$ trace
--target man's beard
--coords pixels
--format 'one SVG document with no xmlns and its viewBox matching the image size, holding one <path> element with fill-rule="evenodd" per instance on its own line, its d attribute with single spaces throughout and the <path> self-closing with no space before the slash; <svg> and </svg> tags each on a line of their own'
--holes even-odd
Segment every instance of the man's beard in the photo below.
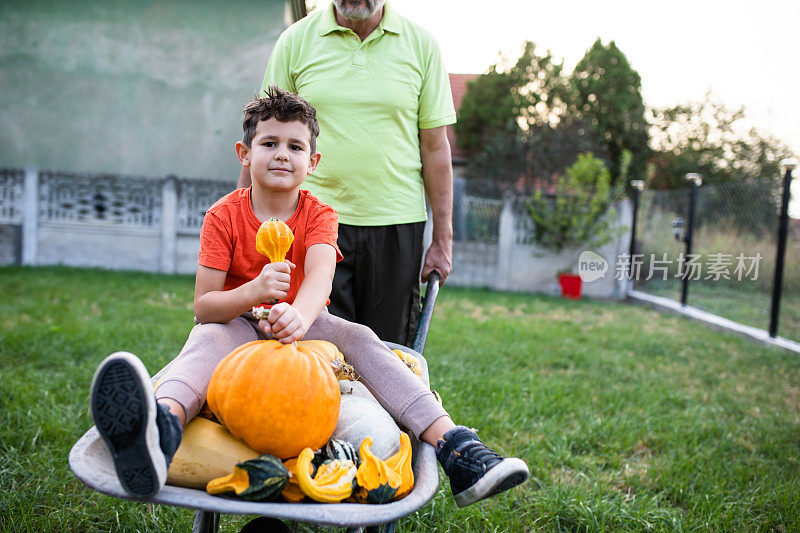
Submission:
<svg viewBox="0 0 800 533">
<path fill-rule="evenodd" d="M 366 0 L 366 5 L 361 5 L 361 2 L 349 0 L 334 0 L 335 5 L 339 13 L 345 18 L 352 21 L 362 21 L 367 19 L 384 6 L 385 0 Z"/>
</svg>

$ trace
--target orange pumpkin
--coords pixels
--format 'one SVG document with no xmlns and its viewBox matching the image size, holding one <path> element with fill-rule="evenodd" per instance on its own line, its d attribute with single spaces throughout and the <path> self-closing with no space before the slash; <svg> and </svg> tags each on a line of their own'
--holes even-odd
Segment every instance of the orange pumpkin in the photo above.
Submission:
<svg viewBox="0 0 800 533">
<path fill-rule="evenodd" d="M 268 257 L 271 262 L 283 262 L 288 251 L 294 239 L 292 231 L 285 222 L 273 217 L 261 224 L 257 233 L 256 240 L 256 248 L 258 252 Z"/>
<path fill-rule="evenodd" d="M 321 340 L 306 340 L 297 342 L 297 349 L 302 352 L 311 353 L 315 353 L 321 356 L 330 362 L 339 361 L 343 364 L 345 361 L 344 356 L 335 345 L 327 341 Z"/>
<path fill-rule="evenodd" d="M 209 383 L 207 401 L 212 412 L 233 435 L 243 440 L 252 448 L 260 453 L 267 453 L 282 459 L 297 457 L 304 448 L 320 449 L 329 440 L 336 426 L 341 398 L 338 382 L 327 360 L 312 351 L 299 351 L 295 344 L 283 344 L 275 340 L 251 342 L 238 347 L 218 364 Z"/>
<path fill-rule="evenodd" d="M 348 379 L 349 380 L 358 380 L 358 375 L 352 366 L 346 363 L 344 356 L 334 344 L 323 340 L 305 340 L 296 342 L 299 351 L 309 353 L 315 353 L 328 361 L 338 380 Z"/>
</svg>

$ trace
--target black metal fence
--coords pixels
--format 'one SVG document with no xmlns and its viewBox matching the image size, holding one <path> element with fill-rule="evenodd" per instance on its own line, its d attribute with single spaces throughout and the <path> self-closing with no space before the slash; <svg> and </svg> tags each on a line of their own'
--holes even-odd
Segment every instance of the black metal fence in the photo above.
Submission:
<svg viewBox="0 0 800 533">
<path fill-rule="evenodd" d="M 689 176 L 690 184 L 686 189 L 657 191 L 645 190 L 635 194 L 637 220 L 629 260 L 630 277 L 636 290 L 668 298 L 768 332 L 800 342 L 800 226 L 788 216 L 789 189 L 791 181 L 791 169 L 787 168 L 781 179 L 772 178 L 733 183 L 703 185 L 699 176 Z"/>
</svg>

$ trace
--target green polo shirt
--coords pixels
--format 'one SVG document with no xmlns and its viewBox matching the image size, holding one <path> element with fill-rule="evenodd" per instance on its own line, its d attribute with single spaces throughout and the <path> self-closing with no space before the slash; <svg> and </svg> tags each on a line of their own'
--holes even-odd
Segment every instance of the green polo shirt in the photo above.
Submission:
<svg viewBox="0 0 800 533">
<path fill-rule="evenodd" d="M 322 155 L 320 166 L 303 184 L 316 196 L 336 209 L 341 223 L 363 226 L 399 224 L 423 221 L 426 216 L 418 131 L 454 123 L 456 118 L 448 76 L 443 66 L 438 45 L 429 33 L 400 16 L 387 4 L 381 24 L 362 42 L 353 31 L 337 24 L 332 6 L 313 13 L 289 27 L 278 39 L 270 57 L 261 90 L 272 84 L 299 94 L 316 108 L 320 129 L 317 145 Z"/>
</svg>

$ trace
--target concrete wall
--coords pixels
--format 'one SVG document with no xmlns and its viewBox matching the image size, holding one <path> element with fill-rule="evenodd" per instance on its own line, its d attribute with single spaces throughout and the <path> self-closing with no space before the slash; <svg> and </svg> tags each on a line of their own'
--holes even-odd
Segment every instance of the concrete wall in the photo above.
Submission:
<svg viewBox="0 0 800 533">
<path fill-rule="evenodd" d="M 66 171 L 156 176 L 169 174 L 227 180 L 234 184 L 240 170 L 232 146 L 241 136 L 241 107 L 259 87 L 272 46 L 287 23 L 286 0 L 136 0 L 36 0 L 3 0 L 0 9 L 0 167 L 56 169 Z"/>
<path fill-rule="evenodd" d="M 34 264 L 43 265 L 61 265 L 83 267 L 93 267 L 117 270 L 132 270 L 156 272 L 163 271 L 162 264 L 163 251 L 161 230 L 79 223 L 64 223 L 58 224 L 42 223 L 38 231 L 39 239 Z M 196 273 L 199 247 L 199 234 L 182 234 L 177 236 L 177 246 L 174 260 L 175 266 L 170 272 L 185 274 L 192 274 Z"/>
<path fill-rule="evenodd" d="M 70 266 L 101 267 L 101 268 L 152 271 L 160 271 L 161 239 L 159 230 L 84 223 L 42 223 L 38 229 L 38 243 L 35 264 L 42 265 L 60 264 Z"/>
<path fill-rule="evenodd" d="M 608 269 L 601 278 L 583 284 L 582 295 L 595 298 L 623 298 L 627 288 L 624 281 L 615 279 L 617 259 L 627 253 L 632 223 L 632 211 L 629 200 L 616 205 L 614 226 L 616 230 L 615 239 L 599 248 L 579 247 L 557 253 L 526 242 L 523 229 L 528 220 L 521 220 L 525 215 L 514 211 L 512 200 L 506 199 L 501 214 L 497 242 L 455 241 L 453 249 L 453 270 L 447 282 L 455 286 L 477 287 L 535 293 L 559 294 L 558 273 L 566 270 L 578 273 L 578 260 L 581 253 L 588 250 L 596 253 L 606 261 Z"/>
</svg>

